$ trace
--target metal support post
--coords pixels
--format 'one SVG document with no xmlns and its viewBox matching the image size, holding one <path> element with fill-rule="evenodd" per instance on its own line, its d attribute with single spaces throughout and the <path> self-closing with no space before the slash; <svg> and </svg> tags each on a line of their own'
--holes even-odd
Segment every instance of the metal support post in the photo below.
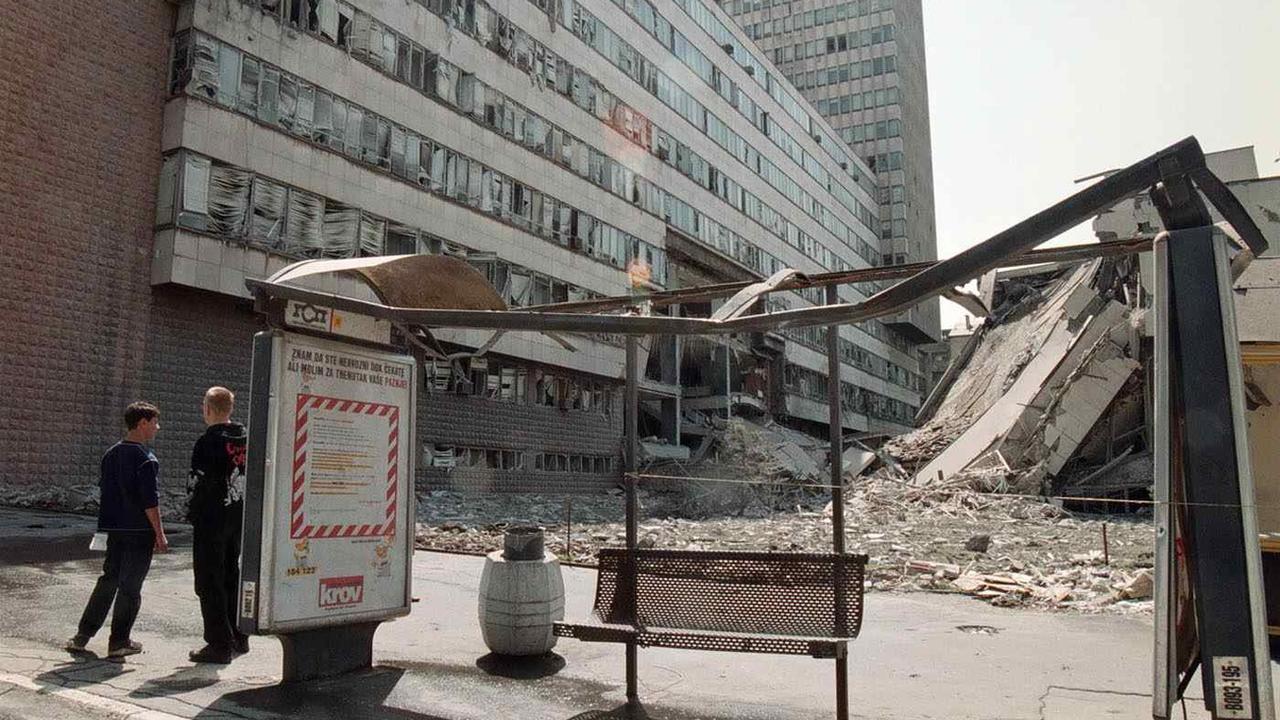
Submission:
<svg viewBox="0 0 1280 720">
<path fill-rule="evenodd" d="M 841 554 L 845 553 L 845 539 L 843 485 L 843 438 L 839 344 L 840 325 L 827 326 L 827 348 L 830 480 L 832 503 L 833 553 Z M 836 720 L 848 720 L 848 679 L 847 654 L 842 652 L 836 656 Z M 837 611 L 835 634 L 839 636 L 847 635 L 844 592 L 843 565 L 837 561 L 835 565 L 835 604 Z M 837 285 L 826 286 L 826 301 L 828 305 L 839 303 Z"/>
<path fill-rule="evenodd" d="M 625 520 L 626 549 L 633 552 L 637 546 L 638 510 L 637 486 L 638 456 L 638 337 L 628 335 L 625 342 L 625 361 L 626 373 L 624 413 Z M 626 691 L 627 703 L 631 705 L 638 702 L 638 655 L 636 642 L 627 642 L 626 647 Z M 625 591 L 630 593 L 630 607 L 634 619 L 636 585 L 635 578 L 636 572 L 634 558 L 630 558 L 626 570 Z"/>
</svg>

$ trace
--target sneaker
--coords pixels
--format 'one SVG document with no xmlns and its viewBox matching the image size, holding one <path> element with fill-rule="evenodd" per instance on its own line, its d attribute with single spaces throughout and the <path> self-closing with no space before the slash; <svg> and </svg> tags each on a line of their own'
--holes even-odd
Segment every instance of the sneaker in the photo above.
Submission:
<svg viewBox="0 0 1280 720">
<path fill-rule="evenodd" d="M 72 653 L 82 653 L 87 652 L 87 647 L 90 637 L 82 634 L 77 634 L 67 641 L 64 647 L 65 650 Z"/>
<path fill-rule="evenodd" d="M 230 649 L 219 648 L 211 645 L 206 645 L 199 650 L 191 651 L 188 656 L 190 661 L 197 663 L 224 664 L 230 663 L 232 659 L 232 654 Z"/>
<path fill-rule="evenodd" d="M 233 648 L 234 652 L 241 654 L 245 654 L 250 651 L 249 640 L 248 636 L 241 635 L 236 637 L 234 641 Z"/>
<path fill-rule="evenodd" d="M 142 644 L 136 641 L 129 640 L 122 644 L 110 647 L 108 653 L 108 658 L 115 659 L 120 659 L 132 655 L 138 654 L 142 652 Z"/>
</svg>

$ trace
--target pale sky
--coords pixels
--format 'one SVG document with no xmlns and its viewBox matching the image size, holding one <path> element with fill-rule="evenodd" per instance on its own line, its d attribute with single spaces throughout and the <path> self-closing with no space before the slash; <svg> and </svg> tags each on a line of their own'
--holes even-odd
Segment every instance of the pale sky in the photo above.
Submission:
<svg viewBox="0 0 1280 720">
<path fill-rule="evenodd" d="M 924 0 L 926 44 L 939 257 L 951 256 L 1076 191 L 1073 179 L 1129 164 L 1188 135 L 1196 135 L 1206 152 L 1253 144 L 1261 176 L 1280 175 L 1280 5 L 1279 0 Z M 1094 239 L 1087 223 L 1065 234 L 1063 242 L 1087 242 Z M 959 308 L 943 300 L 943 328 L 948 328 L 963 314 Z"/>
</svg>

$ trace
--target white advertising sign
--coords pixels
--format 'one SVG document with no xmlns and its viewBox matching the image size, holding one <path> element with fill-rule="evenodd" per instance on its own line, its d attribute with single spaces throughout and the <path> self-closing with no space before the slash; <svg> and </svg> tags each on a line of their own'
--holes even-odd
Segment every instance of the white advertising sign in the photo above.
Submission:
<svg viewBox="0 0 1280 720">
<path fill-rule="evenodd" d="M 258 584 L 259 632 L 281 632 L 389 618 L 409 613 L 412 533 L 415 362 L 414 358 L 291 333 L 280 333 L 273 338 L 271 396 L 261 554 L 262 579 Z"/>
</svg>

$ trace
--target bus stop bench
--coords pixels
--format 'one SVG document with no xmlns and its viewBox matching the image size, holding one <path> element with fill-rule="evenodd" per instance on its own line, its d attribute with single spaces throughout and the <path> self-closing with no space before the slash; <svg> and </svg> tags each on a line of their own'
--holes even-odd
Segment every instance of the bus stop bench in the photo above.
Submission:
<svg viewBox="0 0 1280 720">
<path fill-rule="evenodd" d="M 556 622 L 554 635 L 590 642 L 611 642 L 653 647 L 812 656 L 816 658 L 838 658 L 846 656 L 847 643 L 858 635 L 862 620 L 865 555 L 819 553 L 725 552 L 606 548 L 599 551 L 596 594 L 591 619 L 583 623 Z M 846 685 L 838 679 L 837 693 Z"/>
</svg>

